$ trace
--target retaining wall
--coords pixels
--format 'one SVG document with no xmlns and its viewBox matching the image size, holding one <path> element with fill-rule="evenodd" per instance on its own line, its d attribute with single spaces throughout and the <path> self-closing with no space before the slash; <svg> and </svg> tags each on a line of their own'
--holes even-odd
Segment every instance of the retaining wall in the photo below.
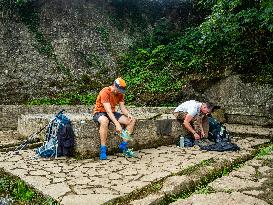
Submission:
<svg viewBox="0 0 273 205">
<path fill-rule="evenodd" d="M 32 114 L 37 114 L 41 113 L 46 114 L 53 114 L 58 112 L 63 109 L 64 109 L 69 113 L 73 113 L 77 114 L 88 113 L 92 110 L 93 106 L 81 105 L 67 105 L 63 106 L 57 105 L 32 106 L 23 105 L 0 105 L 0 130 L 16 130 L 18 125 L 18 118 L 22 117 L 21 116 L 21 115 Z M 172 107 L 129 107 L 130 112 L 134 115 L 140 115 L 143 113 L 151 112 L 162 113 L 170 113 L 175 109 Z"/>
<path fill-rule="evenodd" d="M 137 121 L 133 135 L 133 139 L 130 143 L 130 147 L 136 150 L 146 148 L 155 148 L 164 145 L 174 144 L 181 133 L 183 133 L 182 127 L 176 120 L 173 114 L 164 114 L 158 115 L 158 113 L 147 113 L 149 112 L 136 115 Z M 92 120 L 92 114 L 77 114 L 65 113 L 71 119 L 76 138 L 76 145 L 75 150 L 76 154 L 85 157 L 92 157 L 97 156 L 99 152 L 100 140 L 98 126 L 99 125 Z M 27 136 L 47 125 L 53 115 L 39 114 L 22 115 L 18 122 L 18 130 L 20 134 Z M 117 150 L 118 144 L 123 140 L 119 137 L 114 135 L 115 128 L 111 123 L 109 127 L 110 130 L 108 138 L 108 144 L 107 144 L 109 153 L 119 151 Z M 43 139 L 45 134 L 45 130 L 38 135 Z"/>
</svg>

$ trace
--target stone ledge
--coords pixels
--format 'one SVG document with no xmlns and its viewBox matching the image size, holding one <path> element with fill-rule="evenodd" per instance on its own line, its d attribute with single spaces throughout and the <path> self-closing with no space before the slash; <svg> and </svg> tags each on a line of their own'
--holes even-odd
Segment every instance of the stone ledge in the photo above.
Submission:
<svg viewBox="0 0 273 205">
<path fill-rule="evenodd" d="M 267 127 L 273 127 L 273 119 L 267 116 L 260 116 L 250 115 L 232 114 L 226 114 L 226 122 L 230 124 L 238 124 L 251 125 Z"/>
<path fill-rule="evenodd" d="M 133 140 L 129 146 L 135 150 L 146 148 L 155 148 L 164 145 L 174 144 L 178 137 L 183 130 L 172 114 L 144 113 L 144 114 L 136 116 L 137 120 L 133 136 Z M 92 119 L 92 115 L 87 113 L 83 114 L 77 114 L 65 113 L 71 119 L 73 128 L 76 136 L 76 144 L 75 151 L 78 156 L 83 157 L 93 157 L 98 155 L 99 151 L 100 140 L 98 126 Z M 22 135 L 26 137 L 39 130 L 47 124 L 54 115 L 40 114 L 35 114 L 33 115 L 22 115 L 18 122 L 18 132 Z M 122 141 L 121 138 L 114 135 L 114 127 L 112 122 L 109 127 L 110 130 L 108 138 L 108 144 L 107 144 L 109 153 L 117 152 L 118 144 Z M 46 128 L 37 136 L 42 139 L 44 139 Z"/>
<path fill-rule="evenodd" d="M 230 124 L 225 124 L 226 128 L 227 128 L 228 132 L 238 134 L 242 136 L 244 135 L 249 136 L 249 135 L 253 135 L 261 137 L 262 136 L 273 139 L 273 128 L 268 128 L 257 126 L 246 125 Z"/>
</svg>

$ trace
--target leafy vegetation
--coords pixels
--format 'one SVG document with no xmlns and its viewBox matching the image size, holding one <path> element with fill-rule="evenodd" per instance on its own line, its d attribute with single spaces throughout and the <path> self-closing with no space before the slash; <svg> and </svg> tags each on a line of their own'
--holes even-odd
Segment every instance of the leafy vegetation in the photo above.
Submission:
<svg viewBox="0 0 273 205">
<path fill-rule="evenodd" d="M 175 103 L 176 99 L 181 95 L 181 87 L 193 80 L 200 80 L 216 78 L 220 77 L 227 70 L 246 75 L 245 79 L 263 83 L 272 83 L 273 69 L 273 6 L 271 0 L 255 1 L 247 0 L 249 1 L 238 0 L 234 1 L 222 0 L 215 2 L 211 1 L 211 13 L 199 26 L 186 29 L 180 36 L 168 36 L 167 27 L 161 27 L 161 32 L 154 32 L 150 37 L 149 43 L 145 47 L 141 48 L 137 47 L 128 53 L 121 57 L 120 71 L 129 84 L 127 100 L 139 104 L 143 103 L 147 105 L 158 105 Z M 204 10 L 208 10 L 205 6 L 207 1 L 199 1 L 200 9 L 203 5 Z"/>
<path fill-rule="evenodd" d="M 74 93 L 68 93 L 66 94 L 60 94 L 52 98 L 53 97 L 47 97 L 43 98 L 35 99 L 27 103 L 29 105 L 53 105 L 51 104 L 58 105 L 71 105 L 76 104 L 93 105 L 95 102 L 96 98 L 96 94 L 88 93 L 84 94 Z"/>
<path fill-rule="evenodd" d="M 17 178 L 12 177 L 0 170 L 0 196 L 7 196 L 11 199 L 13 203 L 11 204 L 34 204 L 53 205 L 57 205 L 58 203 L 54 201 L 54 200 L 50 198 L 46 198 L 43 196 L 35 192 L 34 189 L 30 188 L 25 182 Z"/>
<path fill-rule="evenodd" d="M 260 150 L 258 154 L 257 153 L 256 158 L 259 158 L 263 156 L 268 155 L 268 153 L 272 152 L 273 150 L 273 144 L 271 144 L 271 145 Z"/>
</svg>

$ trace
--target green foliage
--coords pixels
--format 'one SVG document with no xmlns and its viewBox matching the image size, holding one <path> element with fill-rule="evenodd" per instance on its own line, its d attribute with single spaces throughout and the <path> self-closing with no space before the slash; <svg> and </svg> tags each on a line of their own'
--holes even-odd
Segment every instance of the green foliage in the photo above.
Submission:
<svg viewBox="0 0 273 205">
<path fill-rule="evenodd" d="M 176 78 L 174 70 L 170 67 L 167 63 L 170 57 L 170 53 L 168 51 L 169 47 L 162 45 L 158 45 L 155 49 L 151 50 L 147 49 L 139 49 L 127 56 L 125 60 L 121 72 L 124 73 L 123 77 L 128 83 L 128 91 L 126 97 L 128 101 L 134 101 L 134 104 L 140 104 L 143 102 L 147 102 L 147 104 L 156 97 L 160 98 L 160 102 L 168 102 L 170 98 L 172 98 L 174 93 L 180 89 L 184 82 L 180 79 Z"/>
<path fill-rule="evenodd" d="M 75 93 L 70 93 L 66 94 L 60 94 L 55 97 L 52 98 L 48 97 L 37 99 L 32 100 L 27 103 L 29 105 L 72 105 L 81 104 L 88 105 L 92 105 L 95 103 L 97 95 L 90 93 L 83 94 Z"/>
<path fill-rule="evenodd" d="M 56 205 L 59 203 L 55 202 L 52 198 L 46 198 L 37 193 L 31 188 L 23 181 L 15 177 L 15 178 L 12 177 L 6 174 L 1 170 L 0 171 L 0 194 L 3 195 L 7 196 L 13 200 L 13 204 L 37 204 L 52 205 Z"/>
<path fill-rule="evenodd" d="M 273 150 L 273 144 L 271 144 L 271 145 L 260 150 L 258 154 L 257 153 L 256 158 L 259 158 L 263 156 L 268 155 L 268 153 L 272 152 Z"/>
<path fill-rule="evenodd" d="M 12 196 L 13 196 L 17 199 L 21 199 L 23 201 L 28 201 L 32 199 L 35 193 L 27 187 L 27 185 L 22 181 L 16 181 L 14 185 L 13 184 L 12 192 Z"/>
<path fill-rule="evenodd" d="M 172 30 L 171 23 L 167 21 L 162 21 L 146 39 L 147 43 L 141 45 L 145 47 L 137 47 L 121 57 L 120 66 L 120 72 L 124 77 L 128 84 L 127 100 L 138 105 L 151 105 L 174 104 L 181 95 L 180 91 L 182 86 L 199 76 L 199 80 L 215 78 L 221 77 L 225 70 L 230 70 L 245 75 L 247 80 L 252 80 L 263 83 L 273 83 L 273 29 L 273 5 L 270 0 L 256 1 L 246 0 L 248 1 L 238 0 L 234 1 L 222 0 L 214 1 L 202 0 L 197 3 L 199 9 L 205 12 L 211 10 L 211 14 L 198 26 L 187 29 L 179 35 L 172 35 Z"/>
<path fill-rule="evenodd" d="M 268 21 L 270 12 L 272 19 L 273 10 L 268 7 L 264 8 L 262 4 L 255 1 L 244 1 L 240 0 L 234 1 L 221 0 L 214 6 L 212 14 L 208 17 L 206 21 L 200 25 L 199 30 L 201 37 L 197 45 L 199 44 L 198 53 L 204 53 L 203 58 L 203 63 L 207 63 L 209 68 L 214 69 L 218 67 L 227 68 L 231 68 L 237 72 L 242 73 L 250 73 L 254 74 L 258 72 L 266 65 L 272 64 L 272 47 L 268 46 L 268 43 L 272 41 L 272 33 L 270 30 L 272 24 Z"/>
<path fill-rule="evenodd" d="M 212 187 L 205 185 L 199 185 L 201 186 L 197 187 L 194 193 L 195 194 L 209 194 L 213 192 L 214 191 Z"/>
</svg>

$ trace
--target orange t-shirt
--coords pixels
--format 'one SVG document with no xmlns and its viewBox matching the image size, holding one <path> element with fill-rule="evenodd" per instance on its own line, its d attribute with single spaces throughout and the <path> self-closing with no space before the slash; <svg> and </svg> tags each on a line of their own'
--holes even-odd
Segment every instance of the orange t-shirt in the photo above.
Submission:
<svg viewBox="0 0 273 205">
<path fill-rule="evenodd" d="M 101 112 L 106 112 L 105 107 L 104 109 L 103 103 L 110 103 L 112 112 L 115 112 L 115 106 L 120 102 L 124 102 L 124 95 L 120 93 L 116 94 L 112 93 L 111 88 L 112 87 L 105 87 L 100 91 L 98 96 L 96 100 L 95 108 L 94 109 L 94 113 Z"/>
</svg>

